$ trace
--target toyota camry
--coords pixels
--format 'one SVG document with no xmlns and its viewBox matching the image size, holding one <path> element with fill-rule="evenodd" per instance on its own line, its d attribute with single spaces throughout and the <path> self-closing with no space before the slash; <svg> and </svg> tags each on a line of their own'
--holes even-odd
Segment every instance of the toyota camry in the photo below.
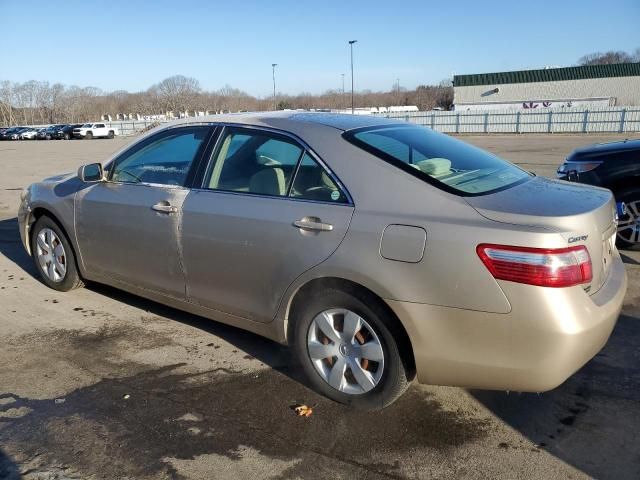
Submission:
<svg viewBox="0 0 640 480">
<path fill-rule="evenodd" d="M 298 112 L 274 112 L 190 118 L 161 126 L 137 138 L 112 157 L 80 167 L 76 173 L 57 176 L 32 185 L 23 191 L 19 213 L 20 235 L 45 285 L 64 292 L 82 286 L 85 280 L 104 283 L 207 318 L 246 329 L 292 347 L 295 358 L 315 389 L 336 401 L 364 408 L 383 408 L 400 396 L 414 377 L 423 383 L 490 389 L 539 392 L 555 388 L 590 360 L 606 343 L 618 318 L 627 284 L 624 266 L 616 249 L 616 206 L 610 190 L 538 177 L 494 155 L 424 127 L 377 117 Z"/>
</svg>

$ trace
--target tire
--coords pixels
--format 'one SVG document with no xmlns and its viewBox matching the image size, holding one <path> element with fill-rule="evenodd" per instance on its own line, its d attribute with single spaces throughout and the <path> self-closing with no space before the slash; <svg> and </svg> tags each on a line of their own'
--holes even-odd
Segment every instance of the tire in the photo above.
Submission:
<svg viewBox="0 0 640 480">
<path fill-rule="evenodd" d="M 318 392 L 335 401 L 365 410 L 377 410 L 389 405 L 402 395 L 409 385 L 409 370 L 400 353 L 395 339 L 387 325 L 387 313 L 374 299 L 332 288 L 314 294 L 306 298 L 303 306 L 293 313 L 293 349 L 295 357 L 313 388 Z M 333 325 L 337 327 L 331 335 L 340 334 L 339 342 L 332 341 L 320 331 L 316 319 L 323 317 L 333 319 Z M 354 314 L 362 320 L 362 328 L 350 329 L 356 332 L 350 345 L 345 330 L 345 313 L 350 316 Z M 378 362 L 360 357 L 356 352 L 363 343 L 375 347 L 375 354 L 370 358 L 378 358 L 382 351 L 382 361 Z M 337 371 L 340 384 L 339 388 L 335 388 L 329 382 L 332 371 L 342 365 L 347 366 Z M 315 346 L 323 351 L 313 359 L 309 349 Z M 361 382 L 358 377 L 362 378 L 364 370 L 369 382 Z M 355 365 L 360 375 L 355 375 L 349 365 Z M 328 357 L 321 359 L 325 352 L 324 347 L 331 351 Z M 342 326 L 339 322 L 342 314 Z M 320 335 L 325 337 L 320 341 Z"/>
<path fill-rule="evenodd" d="M 636 187 L 632 187 L 618 191 L 614 194 L 616 201 L 625 203 L 627 207 L 627 214 L 619 218 L 618 231 L 616 243 L 619 249 L 636 250 L 640 250 L 640 188 Z"/>
<path fill-rule="evenodd" d="M 93 133 L 91 132 L 87 132 L 85 136 L 85 139 L 88 140 L 92 140 L 93 138 Z"/>
<path fill-rule="evenodd" d="M 115 135 L 114 132 L 115 131 L 109 131 L 107 137 L 109 139 L 113 139 Z"/>
<path fill-rule="evenodd" d="M 71 138 L 71 137 L 69 133 L 65 133 L 64 136 L 64 140 L 70 140 Z"/>
<path fill-rule="evenodd" d="M 83 286 L 84 284 L 79 274 L 73 249 L 65 233 L 56 222 L 44 214 L 35 223 L 32 229 L 31 242 L 32 256 L 37 270 L 43 283 L 53 289 L 64 292 L 72 290 Z M 47 253 L 54 252 L 55 259 Z M 63 274 L 60 265 L 66 267 Z M 54 248 L 48 248 L 51 244 Z M 63 249 L 57 249 L 61 245 Z"/>
</svg>

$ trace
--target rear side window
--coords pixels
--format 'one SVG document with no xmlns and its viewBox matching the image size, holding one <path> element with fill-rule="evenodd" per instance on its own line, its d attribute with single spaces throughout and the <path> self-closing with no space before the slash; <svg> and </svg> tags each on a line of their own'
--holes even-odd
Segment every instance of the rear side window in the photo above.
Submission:
<svg viewBox="0 0 640 480">
<path fill-rule="evenodd" d="M 226 127 L 212 158 L 212 163 L 204 182 L 205 188 L 216 190 L 292 198 L 334 203 L 349 203 L 348 197 L 325 168 L 317 162 L 300 143 L 288 136 L 265 130 L 236 127 Z"/>
<path fill-rule="evenodd" d="M 369 152 L 440 188 L 461 195 L 480 195 L 495 192 L 523 182 L 530 177 L 530 174 L 510 163 L 490 153 L 443 134 L 437 133 L 424 127 L 399 125 L 391 127 L 375 127 L 356 130 L 343 134 L 347 140 Z"/>
<path fill-rule="evenodd" d="M 347 197 L 325 170 L 306 152 L 301 160 L 291 190 L 290 197 L 319 201 L 337 203 L 347 203 Z"/>
<path fill-rule="evenodd" d="M 302 147 L 283 136 L 260 130 L 249 131 L 237 128 L 228 128 L 217 152 L 206 185 L 210 189 L 277 196 L 285 196 L 289 189 L 295 170 L 296 165 L 303 153 Z"/>
</svg>

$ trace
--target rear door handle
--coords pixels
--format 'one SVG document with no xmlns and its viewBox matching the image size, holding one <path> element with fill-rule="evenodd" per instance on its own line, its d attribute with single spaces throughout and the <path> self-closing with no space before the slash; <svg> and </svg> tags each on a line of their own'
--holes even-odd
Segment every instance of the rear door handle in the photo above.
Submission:
<svg viewBox="0 0 640 480">
<path fill-rule="evenodd" d="M 304 217 L 304 218 L 293 222 L 294 226 L 303 230 L 310 231 L 316 231 L 320 232 L 333 230 L 333 225 L 331 224 L 321 222 L 320 218 L 312 217 Z"/>
<path fill-rule="evenodd" d="M 173 213 L 177 213 L 178 210 L 177 207 L 173 206 L 167 202 L 161 202 L 157 204 L 156 204 L 151 207 L 154 211 L 162 213 L 172 214 Z"/>
</svg>

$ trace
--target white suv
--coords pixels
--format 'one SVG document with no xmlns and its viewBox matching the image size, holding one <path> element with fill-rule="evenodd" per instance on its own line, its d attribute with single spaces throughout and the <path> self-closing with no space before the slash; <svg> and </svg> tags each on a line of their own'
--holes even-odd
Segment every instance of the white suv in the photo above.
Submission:
<svg viewBox="0 0 640 480">
<path fill-rule="evenodd" d="M 94 138 L 114 138 L 114 136 L 118 134 L 116 128 L 112 127 L 108 127 L 103 123 L 87 123 L 78 128 L 73 129 L 73 136 L 77 138 L 91 139 Z"/>
</svg>

